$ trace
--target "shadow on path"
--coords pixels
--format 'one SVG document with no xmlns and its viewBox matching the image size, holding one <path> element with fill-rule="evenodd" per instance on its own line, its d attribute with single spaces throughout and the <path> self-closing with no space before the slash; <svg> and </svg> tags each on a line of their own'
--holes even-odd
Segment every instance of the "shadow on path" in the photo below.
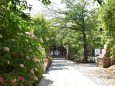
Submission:
<svg viewBox="0 0 115 86">
<path fill-rule="evenodd" d="M 53 82 L 52 80 L 48 79 L 47 80 L 45 76 L 44 79 L 43 77 L 38 86 L 52 86 Z"/>
</svg>

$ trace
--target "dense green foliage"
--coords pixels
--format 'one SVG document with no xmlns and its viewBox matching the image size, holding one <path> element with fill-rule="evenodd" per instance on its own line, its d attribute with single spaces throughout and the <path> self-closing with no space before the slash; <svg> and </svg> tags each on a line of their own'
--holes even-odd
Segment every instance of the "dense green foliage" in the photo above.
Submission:
<svg viewBox="0 0 115 86">
<path fill-rule="evenodd" d="M 101 34 L 101 38 L 103 43 L 108 45 L 106 46 L 111 49 L 111 58 L 114 58 L 115 60 L 115 54 L 114 56 L 115 52 L 115 47 L 114 49 L 115 43 L 115 12 L 113 11 L 115 11 L 114 7 L 115 3 L 114 0 L 107 0 L 105 4 L 101 7 L 99 13 L 100 11 L 99 15 L 99 19 L 101 23 L 100 24 L 100 25 L 102 29 L 103 34 Z"/>
<path fill-rule="evenodd" d="M 112 41 L 113 43 L 115 41 L 115 37 L 114 32 L 115 34 L 115 28 L 114 30 L 115 26 L 115 18 L 114 5 L 115 4 L 113 0 L 107 0 L 106 4 L 105 4 L 101 7 L 99 15 L 99 19 L 101 23 L 100 24 L 102 25 L 100 25 L 102 29 L 103 33 L 103 38 L 102 38 L 105 43 L 108 41 L 113 45 Z"/>
<path fill-rule="evenodd" d="M 114 36 L 115 30 L 115 26 L 114 26 L 115 21 L 114 6 L 114 1 L 112 0 L 105 0 L 107 1 L 100 0 L 96 0 L 92 2 L 87 0 L 61 0 L 66 4 L 66 8 L 64 11 L 59 10 L 58 14 L 59 13 L 64 13 L 62 14 L 66 16 L 65 17 L 61 16 L 60 18 L 55 19 L 55 23 L 57 20 L 58 24 L 57 26 L 61 28 L 57 35 L 58 36 L 56 39 L 58 43 L 58 45 L 62 45 L 67 47 L 70 49 L 70 53 L 75 53 L 73 54 L 77 57 L 83 57 L 83 52 L 86 52 L 85 56 L 94 56 L 94 49 L 97 48 L 103 48 L 104 44 L 109 44 L 107 45 L 111 48 L 114 46 L 115 42 L 115 34 Z M 96 2 L 98 2 L 97 4 L 99 4 L 101 5 L 93 8 L 90 8 L 90 6 L 91 4 L 94 4 L 95 6 Z M 68 34 L 71 34 L 75 36 L 73 37 L 70 35 Z M 84 46 L 85 43 L 85 48 Z M 63 42 L 64 40 L 64 44 Z M 73 33 L 74 32 L 76 33 Z"/>
<path fill-rule="evenodd" d="M 5 86 L 23 86 L 21 85 L 28 86 L 32 86 L 36 81 L 40 80 L 44 71 L 44 59 L 46 56 L 46 52 L 45 48 L 47 48 L 45 44 L 46 44 L 47 40 L 46 39 L 45 43 L 43 39 L 43 45 L 41 42 L 41 38 L 45 35 L 43 34 L 47 35 L 47 29 L 50 28 L 46 25 L 48 24 L 45 19 L 40 16 L 36 18 L 38 20 L 36 21 L 32 19 L 31 19 L 29 15 L 24 13 L 23 11 L 26 9 L 30 9 L 30 8 L 25 0 L 0 0 L 0 41 L 0 85 Z M 37 21 L 37 25 L 36 23 Z"/>
</svg>

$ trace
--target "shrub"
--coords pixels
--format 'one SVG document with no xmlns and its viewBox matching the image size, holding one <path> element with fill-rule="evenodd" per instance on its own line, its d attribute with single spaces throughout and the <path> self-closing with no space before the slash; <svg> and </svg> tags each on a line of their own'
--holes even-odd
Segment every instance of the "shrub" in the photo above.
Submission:
<svg viewBox="0 0 115 86">
<path fill-rule="evenodd" d="M 40 38 L 45 38 L 47 35 L 44 37 L 43 31 L 44 32 L 43 28 L 45 28 L 47 33 L 48 26 L 47 28 L 46 24 L 47 26 L 47 21 L 44 25 L 45 19 L 42 18 L 44 21 L 39 21 L 40 19 L 39 17 L 37 22 L 38 22 L 37 26 L 35 26 L 34 21 L 30 18 L 31 17 L 22 11 L 28 8 L 29 8 L 26 1 L 20 0 L 21 1 L 15 0 L 10 0 L 6 1 L 2 0 L 0 3 L 0 26 L 0 86 L 32 86 L 33 84 L 41 79 L 44 72 L 44 57 L 46 57 L 46 47 L 48 46 L 44 46 L 47 41 L 46 39 L 44 43 L 40 42 Z M 40 29 L 36 28 L 39 26 Z M 39 33 L 40 31 L 42 33 Z M 38 33 L 36 33 L 37 31 Z"/>
<path fill-rule="evenodd" d="M 29 19 L 29 16 L 25 14 L 21 11 L 16 9 L 14 10 L 12 9 L 14 5 L 13 2 L 6 2 L 8 1 L 1 3 L 0 8 L 1 13 L 0 16 L 1 16 L 0 21 L 1 22 L 0 25 L 0 86 L 23 86 L 21 85 L 28 86 L 32 86 L 34 82 L 38 81 L 41 79 L 43 72 L 44 74 L 43 68 L 44 64 L 45 50 L 41 44 L 40 45 L 39 37 L 34 34 L 34 29 L 32 29 L 32 21 L 30 17 Z M 5 7 L 6 6 L 8 7 Z"/>
</svg>

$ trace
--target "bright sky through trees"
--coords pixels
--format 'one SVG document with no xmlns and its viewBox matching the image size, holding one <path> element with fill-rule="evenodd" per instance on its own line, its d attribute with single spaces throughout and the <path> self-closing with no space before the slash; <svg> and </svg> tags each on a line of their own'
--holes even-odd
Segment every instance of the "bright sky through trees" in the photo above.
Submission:
<svg viewBox="0 0 115 86">
<path fill-rule="evenodd" d="M 65 10 L 65 4 L 63 3 L 62 5 L 61 0 L 51 0 L 51 4 L 46 6 L 44 5 L 43 4 L 41 1 L 35 0 L 27 0 L 28 4 L 31 4 L 32 6 L 32 7 L 31 11 L 26 10 L 25 12 L 28 13 L 28 12 L 32 14 L 30 15 L 33 16 L 40 14 L 44 15 L 46 18 L 53 18 L 55 16 L 56 18 L 57 14 L 56 17 L 53 11 L 53 14 L 51 9 L 55 10 L 60 10 L 58 9 Z M 93 3 L 93 0 L 89 0 L 88 2 L 90 3 L 88 7 L 89 10 L 95 7 L 96 7 L 100 6 L 96 3 L 97 2 Z M 63 16 L 62 14 L 60 15 L 58 13 L 58 16 Z M 49 7 L 50 9 L 48 9 Z"/>
<path fill-rule="evenodd" d="M 44 4 L 37 0 L 27 0 L 28 4 L 31 4 L 32 6 L 32 10 L 30 12 L 32 16 L 39 14 L 47 15 L 46 14 L 46 12 L 47 10 L 45 5 L 42 5 Z M 61 2 L 61 0 L 51 0 L 51 4 L 49 5 L 48 6 L 48 7 L 59 8 L 64 9 L 64 6 Z M 24 11 L 27 12 L 28 12 L 28 10 Z"/>
</svg>

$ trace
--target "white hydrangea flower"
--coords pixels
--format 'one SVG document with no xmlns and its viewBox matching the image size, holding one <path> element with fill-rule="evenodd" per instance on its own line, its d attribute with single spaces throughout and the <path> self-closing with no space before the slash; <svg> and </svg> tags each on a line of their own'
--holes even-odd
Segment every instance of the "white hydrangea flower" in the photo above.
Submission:
<svg viewBox="0 0 115 86">
<path fill-rule="evenodd" d="M 32 70 L 29 71 L 33 74 L 34 74 L 34 71 Z"/>
<path fill-rule="evenodd" d="M 30 36 L 34 39 L 36 39 L 38 38 L 34 35 Z"/>
<path fill-rule="evenodd" d="M 33 35 L 33 31 L 32 32 L 31 30 L 30 35 Z"/>
<path fill-rule="evenodd" d="M 30 60 L 30 57 L 28 56 L 25 57 L 27 58 L 25 59 Z"/>
<path fill-rule="evenodd" d="M 20 64 L 18 65 L 22 68 L 24 68 L 24 64 Z"/>
<path fill-rule="evenodd" d="M 25 32 L 26 35 L 30 35 L 30 33 L 29 32 Z"/>
<path fill-rule="evenodd" d="M 2 35 L 0 33 L 0 38 L 2 38 Z"/>
<path fill-rule="evenodd" d="M 40 42 L 43 43 L 43 39 L 41 38 L 40 37 Z"/>
<path fill-rule="evenodd" d="M 35 56 L 32 60 L 35 62 L 38 62 L 39 60 L 39 58 L 38 60 Z"/>
<path fill-rule="evenodd" d="M 104 49 L 108 49 L 106 48 L 108 47 L 106 43 L 104 46 Z"/>
<path fill-rule="evenodd" d="M 36 69 L 35 67 L 35 71 L 38 71 L 37 67 Z"/>
<path fill-rule="evenodd" d="M 29 36 L 33 35 L 33 32 L 25 32 L 25 34 Z"/>
<path fill-rule="evenodd" d="M 4 51 L 7 52 L 11 51 L 10 50 L 8 47 L 4 47 Z"/>
<path fill-rule="evenodd" d="M 39 78 L 35 76 L 34 78 L 37 82 L 38 79 Z"/>
</svg>

